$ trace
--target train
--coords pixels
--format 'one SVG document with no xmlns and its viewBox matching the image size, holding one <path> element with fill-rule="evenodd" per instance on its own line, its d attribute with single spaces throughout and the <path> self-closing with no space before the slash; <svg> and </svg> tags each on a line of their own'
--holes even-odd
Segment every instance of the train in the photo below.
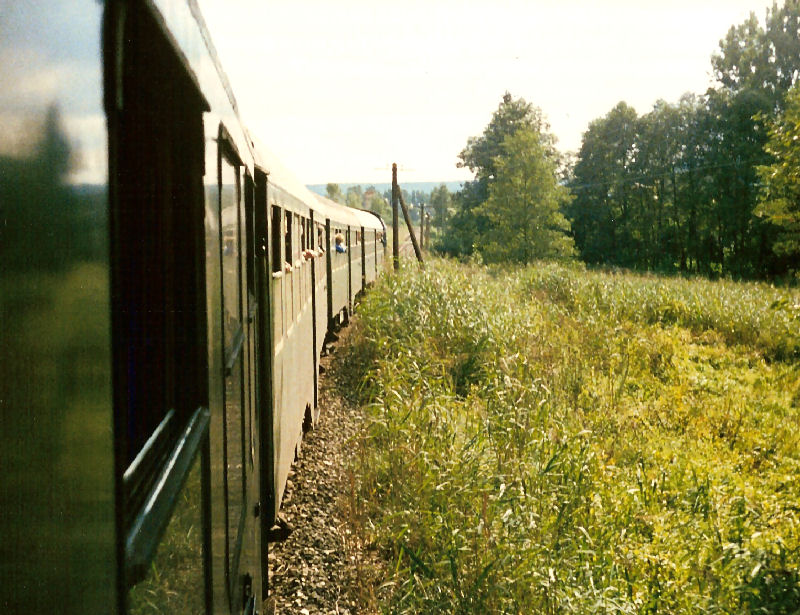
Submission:
<svg viewBox="0 0 800 615">
<path fill-rule="evenodd" d="M 286 478 L 307 430 L 318 420 L 320 359 L 334 329 L 349 318 L 359 296 L 384 270 L 386 228 L 378 214 L 346 207 L 309 191 L 247 131 L 196 0 L 47 0 L 31 3 L 6 3 L 0 11 L 0 359 L 0 612 L 256 614 L 269 593 L 268 544 L 276 537 Z M 269 61 L 253 57 L 253 79 L 269 79 Z"/>
</svg>

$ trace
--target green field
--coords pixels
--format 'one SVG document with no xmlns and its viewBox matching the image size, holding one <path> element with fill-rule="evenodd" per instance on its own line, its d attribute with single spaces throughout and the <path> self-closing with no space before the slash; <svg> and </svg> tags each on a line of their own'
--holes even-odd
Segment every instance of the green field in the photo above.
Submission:
<svg viewBox="0 0 800 615">
<path fill-rule="evenodd" d="M 347 386 L 368 406 L 369 421 L 354 466 L 361 531 L 387 562 L 383 611 L 393 613 L 797 613 L 800 600 L 800 292 L 761 285 L 591 272 L 581 268 L 539 263 L 523 269 L 494 269 L 434 260 L 423 273 L 412 266 L 382 281 L 365 299 L 348 358 Z"/>
</svg>

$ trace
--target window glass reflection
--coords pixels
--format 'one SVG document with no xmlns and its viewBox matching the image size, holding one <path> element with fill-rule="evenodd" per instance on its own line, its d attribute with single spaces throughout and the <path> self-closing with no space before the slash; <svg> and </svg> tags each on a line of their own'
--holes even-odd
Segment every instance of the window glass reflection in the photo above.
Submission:
<svg viewBox="0 0 800 615">
<path fill-rule="evenodd" d="M 205 594 L 203 569 L 200 460 L 198 456 L 189 475 L 146 578 L 129 591 L 129 614 L 134 615 L 197 615 L 205 612 L 204 598 Z"/>
<path fill-rule="evenodd" d="M 228 349 L 234 342 L 235 334 L 241 326 L 240 307 L 239 276 L 239 249 L 238 214 L 239 188 L 235 169 L 223 159 L 221 164 L 222 178 L 221 194 L 223 294 L 225 320 L 224 325 L 225 344 Z"/>
<path fill-rule="evenodd" d="M 226 452 L 227 500 L 227 527 L 229 562 L 229 576 L 234 577 L 237 558 L 239 529 L 242 518 L 244 494 L 244 468 L 243 461 L 244 457 L 242 408 L 243 404 L 242 391 L 242 354 L 235 362 L 231 375 L 226 378 L 225 429 Z"/>
</svg>

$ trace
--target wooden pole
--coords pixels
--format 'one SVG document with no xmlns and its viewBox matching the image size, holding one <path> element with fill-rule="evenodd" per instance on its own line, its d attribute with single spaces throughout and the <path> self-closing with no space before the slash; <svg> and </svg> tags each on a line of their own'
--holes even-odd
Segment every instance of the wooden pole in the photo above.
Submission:
<svg viewBox="0 0 800 615">
<path fill-rule="evenodd" d="M 429 251 L 430 249 L 430 242 L 431 220 L 431 216 L 427 214 L 426 220 L 425 243 L 426 246 L 427 244 Z"/>
<path fill-rule="evenodd" d="M 425 245 L 424 227 L 425 215 L 425 207 L 424 202 L 420 202 L 420 248 L 423 249 Z"/>
<path fill-rule="evenodd" d="M 417 259 L 421 263 L 423 263 L 423 258 L 421 252 L 406 204 L 401 193 L 398 188 L 398 194 L 405 221 L 410 233 L 410 235 Z"/>
<path fill-rule="evenodd" d="M 393 163 L 392 168 L 392 214 L 393 236 L 393 241 L 392 245 L 394 269 L 399 271 L 399 237 L 398 200 L 399 191 L 397 177 L 397 167 L 396 163 Z"/>
</svg>

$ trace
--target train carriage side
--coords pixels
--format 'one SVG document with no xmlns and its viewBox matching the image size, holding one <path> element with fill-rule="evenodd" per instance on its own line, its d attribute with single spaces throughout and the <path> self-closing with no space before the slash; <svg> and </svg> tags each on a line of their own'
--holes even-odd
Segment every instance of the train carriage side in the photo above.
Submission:
<svg viewBox="0 0 800 615">
<path fill-rule="evenodd" d="M 12 317 L 15 332 L 0 347 L 0 398 L 5 400 L 0 461 L 5 473 L 0 491 L 0 550 L 4 553 L 0 602 L 13 613 L 42 611 L 136 613 L 152 608 L 221 614 L 253 613 L 261 598 L 260 536 L 257 521 L 259 494 L 259 381 L 257 325 L 264 320 L 254 296 L 255 247 L 254 170 L 251 147 L 237 115 L 236 104 L 195 2 L 188 0 L 69 2 L 27 3 L 0 23 L 0 49 L 16 61 L 3 63 L 3 139 L 41 123 L 41 135 L 25 135 L 38 149 L 3 142 L 2 169 L 15 171 L 15 184 L 0 186 L 3 214 L 14 212 L 3 235 L 1 312 Z M 24 90 L 23 74 L 48 85 L 34 96 Z M 6 390 L 23 372 L 7 371 L 9 365 L 29 370 L 31 383 Z M 178 545 L 183 557 L 178 568 L 170 551 Z M 17 316 L 18 306 L 30 306 L 33 315 Z M 62 48 L 67 39 L 76 49 Z"/>
<path fill-rule="evenodd" d="M 115 399 L 118 437 L 128 442 L 123 425 L 145 424 L 153 431 L 129 466 L 123 459 L 123 485 L 131 484 L 131 495 L 124 488 L 118 505 L 132 520 L 127 532 L 124 584 L 129 611 L 138 612 L 162 583 L 173 583 L 167 570 L 140 580 L 158 545 L 160 532 L 166 532 L 161 544 L 171 546 L 187 515 L 200 530 L 192 564 L 198 589 L 184 591 L 178 600 L 203 598 L 207 613 L 244 613 L 261 602 L 261 530 L 253 512 L 259 499 L 259 378 L 256 327 L 262 320 L 254 294 L 254 168 L 250 143 L 237 115 L 236 103 L 194 2 L 166 1 L 128 5 L 108 27 L 128 42 L 118 63 L 123 75 L 109 77 L 107 83 L 120 83 L 121 91 L 106 99 L 118 102 L 109 122 L 112 146 L 110 158 L 118 173 L 116 197 L 112 191 L 112 295 L 114 299 L 114 363 L 118 366 Z M 138 223 L 144 211 L 152 211 L 146 225 Z M 144 501 L 133 497 L 144 488 Z"/>
<path fill-rule="evenodd" d="M 124 488 L 118 506 L 134 518 L 127 534 L 124 584 L 129 612 L 140 612 L 160 585 L 174 582 L 159 563 L 159 574 L 138 580 L 157 550 L 169 550 L 188 516 L 199 530 L 191 568 L 199 584 L 178 594 L 163 592 L 179 601 L 203 599 L 207 613 L 241 613 L 251 611 L 261 602 L 261 530 L 254 512 L 259 501 L 260 383 L 264 376 L 256 361 L 261 349 L 256 330 L 269 316 L 259 314 L 254 290 L 256 256 L 252 146 L 239 120 L 233 96 L 195 4 L 164 0 L 146 4 L 129 4 L 107 28 L 128 41 L 119 61 L 106 67 L 122 66 L 122 77 L 110 75 L 106 83 L 120 83 L 120 90 L 106 99 L 118 103 L 109 120 L 112 148 L 110 159 L 118 173 L 115 197 L 112 190 L 112 295 L 115 299 L 114 353 L 118 438 L 127 441 L 122 424 L 140 424 L 151 414 L 152 434 L 123 474 L 123 484 L 146 492 L 142 509 L 129 510 L 136 500 Z M 149 205 L 149 225 L 133 226 Z M 130 391 L 153 392 L 131 398 Z M 134 320 L 124 314 L 146 315 Z M 150 126 L 154 117 L 161 127 Z M 159 336 L 165 341 L 153 347 Z"/>
<path fill-rule="evenodd" d="M 272 253 L 271 290 L 273 321 L 273 391 L 272 396 L 273 480 L 272 509 L 266 512 L 273 519 L 277 516 L 290 467 L 301 444 L 303 425 L 308 426 L 314 406 L 315 379 L 314 368 L 314 330 L 312 261 L 303 254 L 309 249 L 311 234 L 311 211 L 306 203 L 273 181 L 271 172 L 267 190 L 270 216 L 270 241 Z"/>
</svg>

